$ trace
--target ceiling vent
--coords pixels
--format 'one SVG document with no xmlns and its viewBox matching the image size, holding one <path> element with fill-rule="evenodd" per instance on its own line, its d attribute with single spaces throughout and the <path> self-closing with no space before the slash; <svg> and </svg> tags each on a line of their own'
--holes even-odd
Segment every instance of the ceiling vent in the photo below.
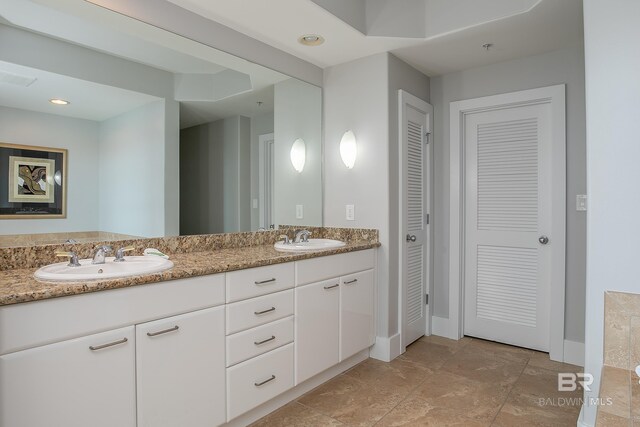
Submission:
<svg viewBox="0 0 640 427">
<path fill-rule="evenodd" d="M 20 75 L 0 70 L 0 83 L 10 84 L 25 87 L 27 87 L 34 83 L 38 78 L 33 77 Z"/>
</svg>

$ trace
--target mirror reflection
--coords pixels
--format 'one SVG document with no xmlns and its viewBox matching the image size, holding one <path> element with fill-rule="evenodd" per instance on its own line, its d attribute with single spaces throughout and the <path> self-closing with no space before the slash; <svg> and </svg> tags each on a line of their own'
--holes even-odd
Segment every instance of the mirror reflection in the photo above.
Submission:
<svg viewBox="0 0 640 427">
<path fill-rule="evenodd" d="M 36 8 L 47 8 L 47 2 L 8 0 L 0 6 L 0 143 L 27 147 L 27 163 L 16 166 L 24 173 L 32 163 L 43 186 L 54 178 L 57 163 L 47 159 L 50 150 L 66 150 L 66 182 L 49 186 L 65 201 L 65 217 L 37 216 L 48 211 L 47 198 L 30 193 L 36 181 L 11 175 L 9 158 L 16 159 L 10 150 L 0 156 L 0 247 L 81 241 L 247 231 L 287 225 L 322 225 L 321 126 L 321 89 L 282 74 L 87 3 L 78 10 L 55 11 L 57 26 L 31 19 Z M 9 190 L 26 198 L 27 209 L 10 211 Z M 67 105 L 53 104 L 51 99 L 67 100 Z M 48 176 L 43 164 L 53 164 Z"/>
</svg>

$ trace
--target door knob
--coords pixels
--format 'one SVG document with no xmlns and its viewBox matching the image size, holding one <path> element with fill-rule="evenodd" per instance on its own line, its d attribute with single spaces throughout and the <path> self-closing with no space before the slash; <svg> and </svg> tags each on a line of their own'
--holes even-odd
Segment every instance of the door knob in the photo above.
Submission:
<svg viewBox="0 0 640 427">
<path fill-rule="evenodd" d="M 407 234 L 406 239 L 407 242 L 415 242 L 417 239 L 418 238 L 414 235 Z"/>
<path fill-rule="evenodd" d="M 544 245 L 548 244 L 549 240 L 550 239 L 546 236 L 540 236 L 538 240 L 540 244 Z"/>
</svg>

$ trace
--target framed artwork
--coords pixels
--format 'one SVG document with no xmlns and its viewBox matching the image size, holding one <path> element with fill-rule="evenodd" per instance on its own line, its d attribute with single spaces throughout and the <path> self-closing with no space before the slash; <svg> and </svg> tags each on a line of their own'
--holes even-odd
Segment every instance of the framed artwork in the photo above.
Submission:
<svg viewBox="0 0 640 427">
<path fill-rule="evenodd" d="M 66 218 L 66 188 L 67 150 L 47 147 L 18 145 L 0 142 L 0 219 L 60 218 Z"/>
</svg>

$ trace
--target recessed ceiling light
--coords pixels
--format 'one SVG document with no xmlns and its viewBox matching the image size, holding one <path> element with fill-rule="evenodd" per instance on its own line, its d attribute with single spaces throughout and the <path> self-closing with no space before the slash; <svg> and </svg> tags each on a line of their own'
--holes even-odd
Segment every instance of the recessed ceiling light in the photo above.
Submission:
<svg viewBox="0 0 640 427">
<path fill-rule="evenodd" d="M 298 38 L 299 43 L 300 43 L 307 46 L 317 46 L 322 44 L 325 40 L 322 36 L 314 34 L 308 34 L 302 36 Z"/>
<path fill-rule="evenodd" d="M 56 105 L 69 105 L 70 103 L 69 101 L 57 98 L 52 98 L 54 99 L 50 99 L 49 102 Z"/>
</svg>

